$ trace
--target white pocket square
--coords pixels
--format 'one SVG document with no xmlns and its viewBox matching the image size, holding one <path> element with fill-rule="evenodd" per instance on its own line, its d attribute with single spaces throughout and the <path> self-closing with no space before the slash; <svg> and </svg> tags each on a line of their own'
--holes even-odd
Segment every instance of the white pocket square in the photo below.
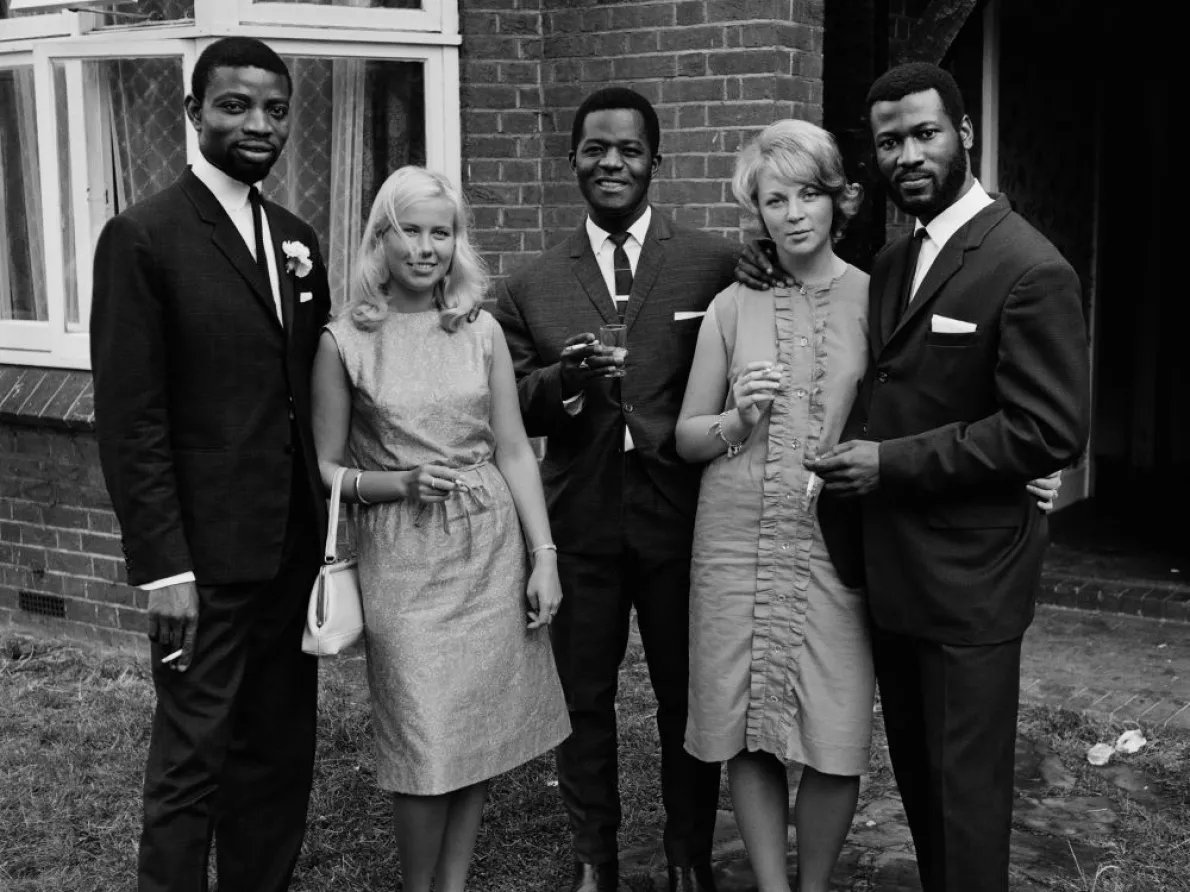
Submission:
<svg viewBox="0 0 1190 892">
<path fill-rule="evenodd" d="M 684 321 L 703 317 L 706 315 L 705 311 L 679 311 L 674 313 L 674 321 Z"/>
<path fill-rule="evenodd" d="M 301 292 L 299 296 L 299 302 L 302 303 L 309 302 L 312 298 L 312 292 Z"/>
<path fill-rule="evenodd" d="M 977 325 L 973 323 L 967 322 L 936 314 L 933 314 L 931 320 L 931 331 L 935 333 L 958 334 L 974 333 L 977 329 Z"/>
</svg>

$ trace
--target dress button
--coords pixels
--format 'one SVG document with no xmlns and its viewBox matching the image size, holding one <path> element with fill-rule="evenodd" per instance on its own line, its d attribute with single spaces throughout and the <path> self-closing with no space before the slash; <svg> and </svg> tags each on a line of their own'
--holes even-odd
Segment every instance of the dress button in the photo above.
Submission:
<svg viewBox="0 0 1190 892">
<path fill-rule="evenodd" d="M 800 388 L 796 390 L 795 389 L 794 394 L 798 399 L 803 399 L 806 395 L 806 391 Z"/>
<path fill-rule="evenodd" d="M 809 342 L 807 338 L 803 336 L 799 338 L 799 342 L 800 346 L 807 346 Z"/>
<path fill-rule="evenodd" d="M 624 403 L 622 406 L 623 412 L 631 414 L 634 410 L 633 405 L 629 403 Z"/>
<path fill-rule="evenodd" d="M 790 443 L 791 448 L 798 449 L 801 445 L 800 439 L 794 438 Z"/>
</svg>

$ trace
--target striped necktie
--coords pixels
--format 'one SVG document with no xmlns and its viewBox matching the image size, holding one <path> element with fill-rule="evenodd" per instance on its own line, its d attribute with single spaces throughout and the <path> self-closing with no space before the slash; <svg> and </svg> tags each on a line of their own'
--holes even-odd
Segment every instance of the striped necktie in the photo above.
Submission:
<svg viewBox="0 0 1190 892">
<path fill-rule="evenodd" d="M 627 231 L 609 235 L 609 239 L 614 245 L 613 259 L 614 277 L 614 299 L 620 321 L 624 322 L 625 309 L 631 293 L 633 280 L 633 274 L 629 259 L 623 245 L 631 235 Z"/>
</svg>

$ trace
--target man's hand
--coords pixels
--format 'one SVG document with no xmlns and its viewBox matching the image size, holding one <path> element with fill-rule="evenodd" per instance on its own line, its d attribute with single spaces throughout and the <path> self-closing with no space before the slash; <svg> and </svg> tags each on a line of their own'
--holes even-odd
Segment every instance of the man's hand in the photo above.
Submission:
<svg viewBox="0 0 1190 892">
<path fill-rule="evenodd" d="M 578 395 L 591 379 L 603 377 L 613 368 L 625 364 L 623 355 L 617 360 L 609 349 L 606 353 L 592 332 L 584 332 L 567 339 L 563 348 L 560 361 L 562 398 L 566 400 Z"/>
<path fill-rule="evenodd" d="M 779 267 L 774 263 L 773 258 L 764 246 L 772 244 L 771 240 L 761 239 L 747 243 L 736 267 L 735 276 L 739 282 L 757 290 L 767 290 L 772 287 L 792 284 L 792 279 Z"/>
<path fill-rule="evenodd" d="M 183 582 L 152 590 L 148 593 L 149 639 L 160 645 L 167 655 L 180 648 L 183 652 L 180 657 L 168 664 L 172 671 L 184 672 L 189 668 L 194 654 L 199 614 L 199 599 L 195 582 Z"/>
<path fill-rule="evenodd" d="M 1060 469 L 1046 477 L 1035 479 L 1026 485 L 1028 492 L 1038 499 L 1038 507 L 1044 513 L 1049 514 L 1053 509 L 1060 489 L 1062 473 Z"/>
<path fill-rule="evenodd" d="M 880 483 L 879 460 L 879 444 L 872 441 L 852 440 L 840 444 L 815 458 L 804 460 L 804 466 L 820 476 L 824 482 L 824 490 L 842 496 L 861 496 L 875 491 Z"/>
</svg>

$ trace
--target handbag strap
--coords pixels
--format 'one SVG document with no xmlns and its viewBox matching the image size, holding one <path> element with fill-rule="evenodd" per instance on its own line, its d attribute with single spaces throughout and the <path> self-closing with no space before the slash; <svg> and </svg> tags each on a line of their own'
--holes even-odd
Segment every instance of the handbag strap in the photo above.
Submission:
<svg viewBox="0 0 1190 892">
<path fill-rule="evenodd" d="M 327 533 L 324 551 L 324 564 L 333 564 L 337 557 L 337 537 L 341 498 L 342 481 L 349 468 L 341 466 L 334 472 L 329 503 L 329 512 Z"/>
</svg>

